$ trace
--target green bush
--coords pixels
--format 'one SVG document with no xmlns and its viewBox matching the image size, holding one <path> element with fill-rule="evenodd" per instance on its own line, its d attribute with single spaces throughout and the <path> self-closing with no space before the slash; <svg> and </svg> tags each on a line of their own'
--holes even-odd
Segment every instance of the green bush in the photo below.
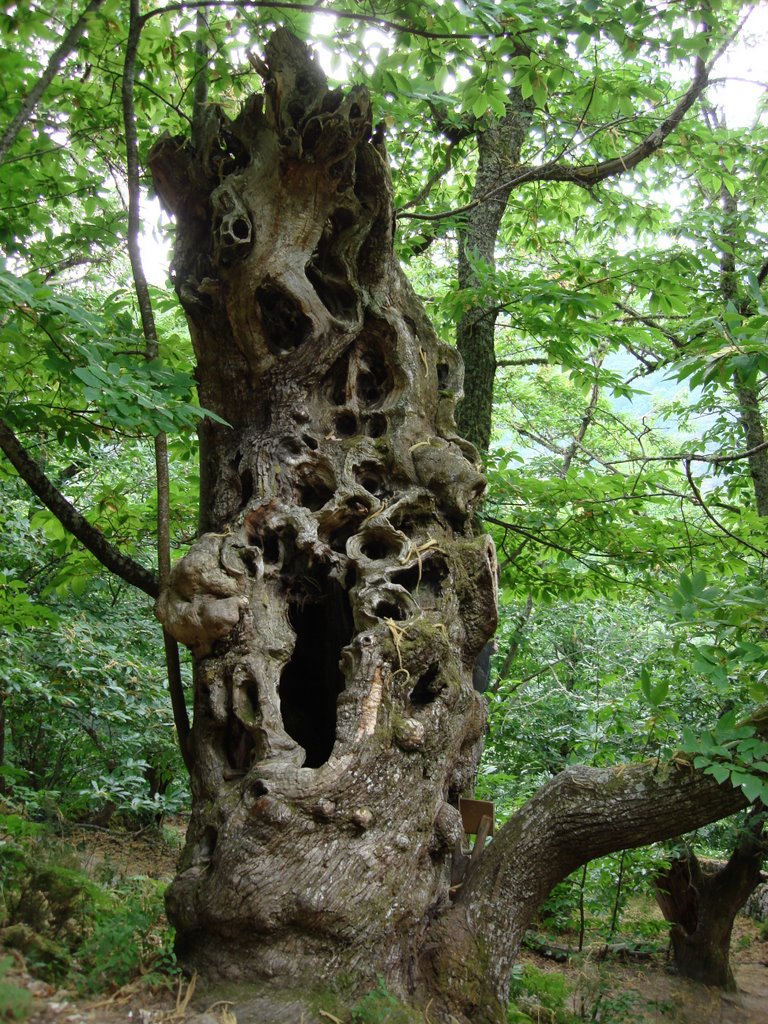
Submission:
<svg viewBox="0 0 768 1024">
<path fill-rule="evenodd" d="M 379 977 L 377 987 L 370 992 L 358 1002 L 351 1012 L 351 1018 L 352 1024 L 416 1024 L 417 1019 L 422 1020 L 411 1009 L 405 1006 L 394 996 L 388 990 L 383 977 Z"/>
<path fill-rule="evenodd" d="M 543 1024 L 575 1024 L 577 1017 L 565 1006 L 571 990 L 565 978 L 557 972 L 545 972 L 528 965 L 514 969 L 510 995 L 510 1006 L 508 1012 L 508 1024 L 525 1024 L 532 1019 Z"/>
</svg>

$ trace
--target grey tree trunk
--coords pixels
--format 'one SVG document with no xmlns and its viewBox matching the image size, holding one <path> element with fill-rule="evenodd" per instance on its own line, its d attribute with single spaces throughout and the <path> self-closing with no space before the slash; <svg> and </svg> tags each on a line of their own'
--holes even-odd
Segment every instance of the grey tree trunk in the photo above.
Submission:
<svg viewBox="0 0 768 1024">
<path fill-rule="evenodd" d="M 657 900 L 666 920 L 672 922 L 671 941 L 675 965 L 683 976 L 708 985 L 735 991 L 736 985 L 730 962 L 730 942 L 735 918 L 759 883 L 765 848 L 761 838 L 762 824 L 756 820 L 742 835 L 727 863 L 713 870 L 702 864 L 692 851 L 687 855 L 676 859 L 655 880 Z"/>
<path fill-rule="evenodd" d="M 157 189 L 179 224 L 173 272 L 193 337 L 201 403 L 229 423 L 206 422 L 201 432 L 201 537 L 174 571 L 157 609 L 167 629 L 195 653 L 193 815 L 181 868 L 167 898 L 181 953 L 196 968 L 228 977 L 374 980 L 381 971 L 402 991 L 428 921 L 448 902 L 452 853 L 461 833 L 457 797 L 471 791 L 485 724 L 485 700 L 472 689 L 472 666 L 496 625 L 496 565 L 491 539 L 473 537 L 473 510 L 485 487 L 476 451 L 456 435 L 452 412 L 463 381 L 455 351 L 439 342 L 392 253 L 393 205 L 384 144 L 372 131 L 366 91 L 331 92 L 303 44 L 281 30 L 267 44 L 264 95 L 251 98 L 234 122 L 213 106 L 192 143 L 166 137 L 155 146 L 150 161 Z"/>
<path fill-rule="evenodd" d="M 455 852 L 463 833 L 457 798 L 472 791 L 485 725 L 485 699 L 472 688 L 473 665 L 496 625 L 496 563 L 491 540 L 473 535 L 474 508 L 485 488 L 476 449 L 456 435 L 453 412 L 462 389 L 461 359 L 438 340 L 394 257 L 392 195 L 383 142 L 371 123 L 366 91 L 332 92 L 304 44 L 278 30 L 254 64 L 264 80 L 264 95 L 252 97 L 232 122 L 213 104 L 202 107 L 191 139 L 162 137 L 149 155 L 156 189 L 178 223 L 173 273 L 195 347 L 200 402 L 227 423 L 208 418 L 201 429 L 201 534 L 160 595 L 156 611 L 170 633 L 191 648 L 195 661 L 194 720 L 191 737 L 193 811 L 179 872 L 167 895 L 182 960 L 209 976 L 268 984 L 307 1004 L 307 993 L 326 987 L 352 1002 L 383 976 L 389 989 L 440 1022 L 503 1022 L 509 977 L 528 921 L 553 884 L 593 856 L 678 834 L 745 806 L 742 793 L 677 765 L 638 765 L 625 771 L 570 769 L 551 781 L 506 825 L 458 886 Z"/>
<path fill-rule="evenodd" d="M 518 87 L 510 89 L 509 101 L 504 117 L 493 121 L 477 137 L 478 163 L 471 201 L 477 204 L 468 212 L 466 227 L 459 235 L 458 282 L 461 289 L 474 287 L 478 282 L 477 261 L 492 269 L 496 263 L 495 251 L 501 221 L 513 188 L 513 168 L 520 163 L 522 146 L 530 130 L 532 103 L 523 99 Z M 463 315 L 457 327 L 457 347 L 467 368 L 466 396 L 459 406 L 457 416 L 460 431 L 483 452 L 488 451 L 492 429 L 493 392 L 496 369 L 495 336 L 498 309 L 489 305 L 472 307 Z"/>
</svg>

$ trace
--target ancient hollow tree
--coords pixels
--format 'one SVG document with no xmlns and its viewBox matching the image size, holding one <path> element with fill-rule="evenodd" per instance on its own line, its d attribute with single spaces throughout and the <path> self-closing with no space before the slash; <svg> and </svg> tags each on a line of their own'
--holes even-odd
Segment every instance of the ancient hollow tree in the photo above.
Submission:
<svg viewBox="0 0 768 1024">
<path fill-rule="evenodd" d="M 173 273 L 195 345 L 200 402 L 229 424 L 206 421 L 201 431 L 201 537 L 177 567 L 157 609 L 164 623 L 195 655 L 193 815 L 181 870 L 167 901 L 183 953 L 194 965 L 226 975 L 328 977 L 355 970 L 370 978 L 409 969 L 430 916 L 448 900 L 452 853 L 461 832 L 457 797 L 472 787 L 484 726 L 484 703 L 471 683 L 473 663 L 496 626 L 495 554 L 489 537 L 474 537 L 473 511 L 485 488 L 476 451 L 456 435 L 453 414 L 463 379 L 457 354 L 438 340 L 393 254 L 392 192 L 383 141 L 373 130 L 366 90 L 332 91 L 304 45 L 280 30 L 266 46 L 263 95 L 254 95 L 232 121 L 213 105 L 197 120 L 193 140 L 163 138 L 149 158 L 157 190 L 178 223 Z"/>
<path fill-rule="evenodd" d="M 149 155 L 156 189 L 177 220 L 174 280 L 193 335 L 201 403 L 227 423 L 206 420 L 201 430 L 201 536 L 177 566 L 157 605 L 160 619 L 194 653 L 193 810 L 184 855 L 166 902 L 184 960 L 210 975 L 264 981 L 289 990 L 344 982 L 360 993 L 382 974 L 391 990 L 430 1010 L 431 1020 L 502 1022 L 509 975 L 527 924 L 552 885 L 593 856 L 679 834 L 745 806 L 743 794 L 675 762 L 610 769 L 569 768 L 523 805 L 457 887 L 456 845 L 462 832 L 457 798 L 472 789 L 485 723 L 483 697 L 472 688 L 472 666 L 496 624 L 496 567 L 492 543 L 474 532 L 475 508 L 485 488 L 475 449 L 456 435 L 453 412 L 463 384 L 459 357 L 438 340 L 392 253 L 393 204 L 383 139 L 373 131 L 366 90 L 332 91 L 304 44 L 278 30 L 254 64 L 264 84 L 232 121 L 215 105 L 198 104 L 191 140 L 164 137 Z"/>
</svg>

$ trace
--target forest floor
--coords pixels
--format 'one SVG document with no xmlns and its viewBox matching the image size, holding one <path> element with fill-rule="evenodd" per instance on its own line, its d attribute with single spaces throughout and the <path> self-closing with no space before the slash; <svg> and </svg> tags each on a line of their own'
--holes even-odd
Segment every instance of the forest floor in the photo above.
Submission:
<svg viewBox="0 0 768 1024">
<path fill-rule="evenodd" d="M 669 971 L 665 954 L 659 952 L 639 963 L 624 962 L 614 953 L 605 958 L 600 946 L 589 947 L 562 965 L 526 949 L 521 960 L 517 1002 L 524 1014 L 518 1020 L 544 1024 L 572 1024 L 583 1020 L 603 1024 L 768 1024 L 768 930 L 741 916 L 735 927 L 731 952 L 739 991 L 728 994 L 677 978 Z M 311 1021 L 287 1005 L 272 1014 L 263 1004 L 223 1001 L 219 991 L 215 997 L 183 982 L 177 989 L 149 988 L 141 979 L 100 998 L 80 998 L 65 986 L 57 987 L 32 977 L 19 953 L 14 955 L 14 961 L 4 980 L 29 991 L 33 998 L 27 1024 L 258 1024 L 327 1024 L 334 1017 L 323 1015 Z M 134 835 L 84 829 L 69 829 L 64 840 L 87 872 L 95 876 L 125 879 L 139 876 L 168 881 L 173 875 L 184 826 L 172 823 L 162 831 Z M 109 993 L 109 978 L 104 977 L 104 988 Z"/>
</svg>

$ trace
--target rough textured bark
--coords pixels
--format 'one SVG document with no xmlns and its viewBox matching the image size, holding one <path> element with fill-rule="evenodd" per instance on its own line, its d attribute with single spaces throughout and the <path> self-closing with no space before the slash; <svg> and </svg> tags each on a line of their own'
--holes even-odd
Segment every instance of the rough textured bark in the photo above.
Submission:
<svg viewBox="0 0 768 1024">
<path fill-rule="evenodd" d="M 461 390 L 461 365 L 454 351 L 439 342 L 392 254 L 392 194 L 383 144 L 372 132 L 366 91 L 332 92 L 304 46 L 281 30 L 266 47 L 264 97 L 253 97 L 233 122 L 212 105 L 193 142 L 164 138 L 150 159 L 158 191 L 177 219 L 176 286 L 191 325 L 201 402 L 228 420 L 230 428 L 207 422 L 201 430 L 201 538 L 176 568 L 157 608 L 166 628 L 196 654 L 193 814 L 181 870 L 168 895 L 168 907 L 185 959 L 202 969 L 230 977 L 330 980 L 345 973 L 363 983 L 383 971 L 396 989 L 406 989 L 426 923 L 448 900 L 452 851 L 461 832 L 457 796 L 471 789 L 485 722 L 484 699 L 471 688 L 473 662 L 495 628 L 495 555 L 489 538 L 472 536 L 473 508 L 485 488 L 476 451 L 456 435 L 452 409 Z"/>
<path fill-rule="evenodd" d="M 485 487 L 475 449 L 456 435 L 452 414 L 463 383 L 460 359 L 438 340 L 393 256 L 391 189 L 382 140 L 371 128 L 366 91 L 332 92 L 302 43 L 280 30 L 252 63 L 264 80 L 264 95 L 250 99 L 234 121 L 209 105 L 191 140 L 163 138 L 149 158 L 157 189 L 179 225 L 173 272 L 195 346 L 201 402 L 231 424 L 204 423 L 200 431 L 202 476 L 201 537 L 175 569 L 157 604 L 161 620 L 195 656 L 193 812 L 180 869 L 166 900 L 182 959 L 209 975 L 267 983 L 301 998 L 318 985 L 361 994 L 382 974 L 389 988 L 442 1021 L 503 1021 L 507 982 L 526 924 L 551 885 L 594 855 L 668 836 L 744 806 L 743 795 L 683 768 L 645 765 L 617 772 L 571 769 L 553 781 L 506 826 L 451 894 L 453 856 L 462 833 L 457 797 L 472 790 L 485 722 L 485 701 L 472 687 L 472 669 L 496 622 L 496 564 L 490 539 L 472 534 L 473 510 Z"/>
<path fill-rule="evenodd" d="M 424 956 L 442 994 L 441 1006 L 462 1020 L 491 1024 L 503 1020 L 509 985 L 509 975 L 526 930 L 538 906 L 556 883 L 588 861 L 616 850 L 641 846 L 692 830 L 707 820 L 714 820 L 741 809 L 748 803 L 741 792 L 694 771 L 688 760 L 680 757 L 669 763 L 654 762 L 603 769 L 573 767 L 561 772 L 528 801 L 504 826 L 465 883 L 451 909 L 436 920 L 424 945 Z M 475 972 L 479 963 L 484 969 L 480 979 Z"/>
</svg>

